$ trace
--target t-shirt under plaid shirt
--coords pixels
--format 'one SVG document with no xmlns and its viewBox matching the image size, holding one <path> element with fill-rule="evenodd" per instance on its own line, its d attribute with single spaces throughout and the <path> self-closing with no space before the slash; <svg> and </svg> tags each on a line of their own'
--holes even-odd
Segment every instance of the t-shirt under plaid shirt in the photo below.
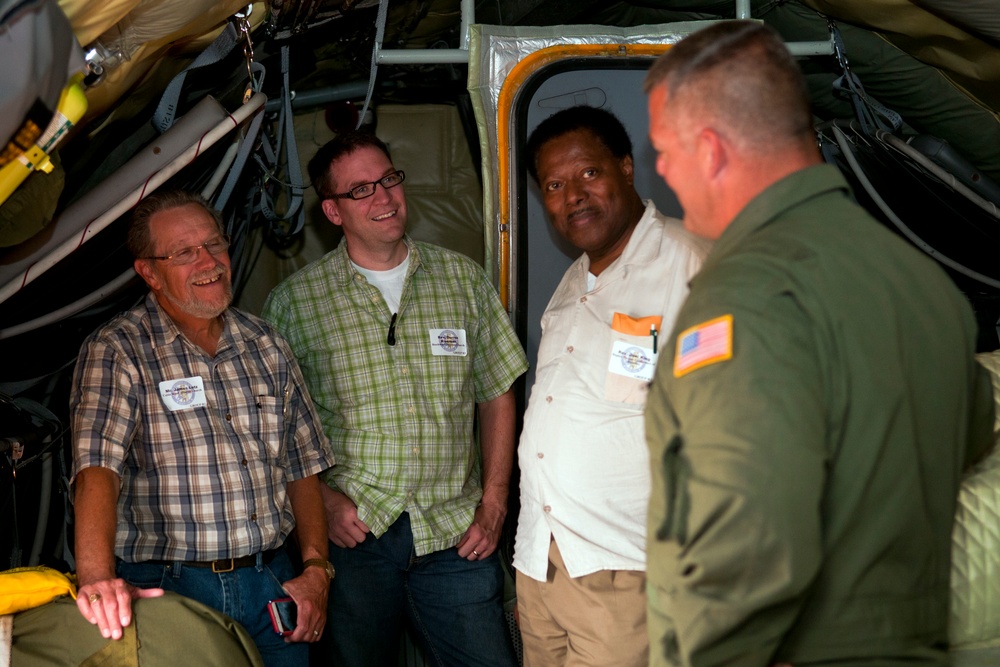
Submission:
<svg viewBox="0 0 1000 667">
<path fill-rule="evenodd" d="M 409 513 L 416 554 L 422 555 L 454 546 L 471 524 L 476 506 L 482 497 L 481 468 L 473 428 L 475 406 L 501 396 L 528 367 L 524 353 L 499 298 L 482 268 L 463 255 L 407 238 L 409 264 L 395 321 L 379 290 L 351 266 L 345 243 L 280 284 L 269 296 L 262 313 L 287 338 L 299 362 L 339 464 L 322 476 L 332 488 L 342 491 L 357 504 L 359 517 L 379 537 L 404 511 Z"/>
<path fill-rule="evenodd" d="M 224 313 L 224 330 L 213 358 L 184 337 L 150 294 L 145 301 L 99 328 L 83 343 L 75 372 L 70 403 L 74 446 L 74 476 L 83 468 L 97 466 L 113 469 L 121 477 L 115 554 L 126 561 L 167 560 L 204 561 L 249 555 L 280 546 L 295 525 L 285 485 L 333 466 L 333 456 L 289 346 L 265 321 L 232 308 Z"/>
</svg>

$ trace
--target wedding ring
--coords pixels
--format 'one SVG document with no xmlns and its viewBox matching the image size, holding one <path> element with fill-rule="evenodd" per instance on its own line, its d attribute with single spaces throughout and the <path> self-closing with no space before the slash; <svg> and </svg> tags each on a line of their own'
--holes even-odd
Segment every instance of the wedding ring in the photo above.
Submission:
<svg viewBox="0 0 1000 667">
<path fill-rule="evenodd" d="M 102 599 L 101 593 L 91 593 L 88 597 L 89 602 L 93 605 Z"/>
<path fill-rule="evenodd" d="M 313 635 L 315 636 L 319 636 L 321 632 L 314 630 Z"/>
<path fill-rule="evenodd" d="M 473 550 L 473 554 L 478 557 L 479 556 L 479 552 L 475 550 Z"/>
</svg>

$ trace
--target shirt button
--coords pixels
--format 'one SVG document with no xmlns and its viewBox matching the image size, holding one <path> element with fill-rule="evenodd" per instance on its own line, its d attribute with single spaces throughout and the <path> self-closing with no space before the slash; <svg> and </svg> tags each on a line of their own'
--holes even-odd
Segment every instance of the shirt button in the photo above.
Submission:
<svg viewBox="0 0 1000 667">
<path fill-rule="evenodd" d="M 408 407 L 408 411 L 410 414 L 414 414 L 415 412 L 415 407 L 411 405 L 409 406 Z"/>
<path fill-rule="evenodd" d="M 407 367 L 403 367 L 400 369 L 400 373 L 403 375 L 407 375 L 408 373 L 408 369 Z"/>
<path fill-rule="evenodd" d="M 419 447 L 416 447 L 416 446 L 412 448 L 412 452 L 415 454 L 419 453 Z"/>
<path fill-rule="evenodd" d="M 256 513 L 252 513 L 250 517 L 251 521 L 252 521 L 256 522 L 257 518 L 257 517 Z"/>
<path fill-rule="evenodd" d="M 584 296 L 580 298 L 580 302 L 583 303 L 584 303 L 587 301 L 587 297 L 585 296 Z"/>
<path fill-rule="evenodd" d="M 571 353 L 574 351 L 574 347 L 571 345 L 567 347 L 567 352 Z"/>
<path fill-rule="evenodd" d="M 246 467 L 248 463 L 246 458 L 243 458 L 241 462 L 241 466 L 242 464 L 245 468 Z"/>
<path fill-rule="evenodd" d="M 539 452 L 538 454 L 537 452 L 537 458 L 542 459 L 544 458 L 544 453 Z"/>
<path fill-rule="evenodd" d="M 227 413 L 225 417 L 227 421 L 227 422 L 231 422 L 232 420 L 231 414 Z"/>
<path fill-rule="evenodd" d="M 551 506 L 549 505 L 545 505 L 543 508 L 543 510 L 547 513 L 551 512 Z"/>
<path fill-rule="evenodd" d="M 408 497 L 411 498 L 414 496 L 414 492 L 411 490 L 412 491 L 408 491 L 407 494 Z"/>
<path fill-rule="evenodd" d="M 551 403 L 553 401 L 553 397 L 550 395 L 545 397 L 547 398 L 545 399 L 547 403 Z"/>
</svg>

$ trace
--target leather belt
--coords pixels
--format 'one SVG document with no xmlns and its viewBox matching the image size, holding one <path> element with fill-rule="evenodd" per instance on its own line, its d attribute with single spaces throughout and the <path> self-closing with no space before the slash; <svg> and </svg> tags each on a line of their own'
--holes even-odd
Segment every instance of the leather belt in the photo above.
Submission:
<svg viewBox="0 0 1000 667">
<path fill-rule="evenodd" d="M 153 564 L 171 565 L 177 563 L 185 567 L 202 568 L 211 568 L 214 573 L 227 573 L 239 568 L 250 567 L 255 567 L 257 563 L 257 554 L 251 554 L 243 557 L 219 559 L 211 561 L 176 561 L 152 560 L 146 562 Z M 263 564 L 269 564 L 279 552 L 280 548 L 261 552 Z"/>
</svg>

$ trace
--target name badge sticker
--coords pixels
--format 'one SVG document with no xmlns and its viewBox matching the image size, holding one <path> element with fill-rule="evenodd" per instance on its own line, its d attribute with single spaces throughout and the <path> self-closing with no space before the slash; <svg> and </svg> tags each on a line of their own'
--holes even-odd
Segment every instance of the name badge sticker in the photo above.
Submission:
<svg viewBox="0 0 1000 667">
<path fill-rule="evenodd" d="M 176 411 L 204 407 L 207 403 L 205 398 L 204 383 L 200 376 L 162 381 L 158 385 L 161 397 L 169 411 Z"/>
<path fill-rule="evenodd" d="M 650 348 L 640 346 L 620 340 L 614 342 L 612 349 L 608 370 L 611 373 L 648 382 L 652 381 L 658 355 Z"/>
<path fill-rule="evenodd" d="M 466 333 L 464 329 L 429 329 L 429 334 L 432 356 L 467 356 L 468 352 L 466 341 Z"/>
</svg>

